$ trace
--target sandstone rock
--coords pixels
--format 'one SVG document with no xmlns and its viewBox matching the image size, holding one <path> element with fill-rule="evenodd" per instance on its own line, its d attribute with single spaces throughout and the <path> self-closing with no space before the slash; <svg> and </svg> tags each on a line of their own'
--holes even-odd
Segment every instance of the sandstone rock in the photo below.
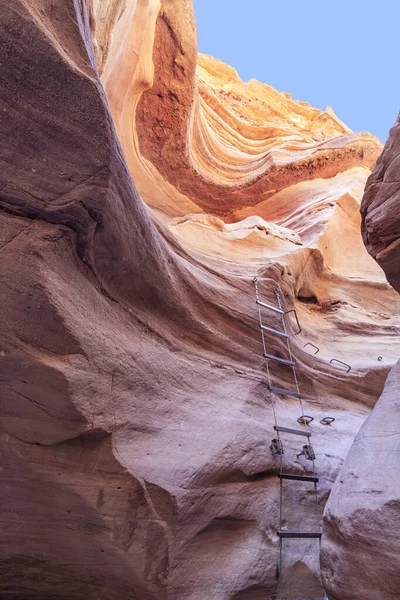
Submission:
<svg viewBox="0 0 400 600">
<path fill-rule="evenodd" d="M 399 451 L 398 436 L 400 372 L 400 362 L 393 369 L 386 383 L 384 391 L 373 411 L 359 432 L 334 485 L 325 511 L 322 551 L 323 578 L 330 600 L 371 600 L 377 598 L 381 600 L 396 600 L 399 596 L 399 572 L 400 552 L 398 542 L 398 534 L 400 526 L 400 492 L 397 473 Z M 397 207 L 400 203 L 399 184 L 395 181 L 399 150 L 399 123 L 396 123 L 372 174 L 368 179 L 361 207 L 363 239 L 369 252 L 383 268 L 388 280 L 400 292 L 399 247 L 399 220 Z"/>
<path fill-rule="evenodd" d="M 91 1 L 85 6 L 72 0 L 11 0 L 0 10 L 0 45 L 5 55 L 0 72 L 2 188 L 1 193 L 1 281 L 0 366 L 2 450 L 0 593 L 6 598 L 76 599 L 169 598 L 176 600 L 271 598 L 276 592 L 277 535 L 279 488 L 275 475 L 279 465 L 268 449 L 273 432 L 272 396 L 267 390 L 251 279 L 258 274 L 264 296 L 273 300 L 275 287 L 281 285 L 288 306 L 297 308 L 304 330 L 292 340 L 307 409 L 315 416 L 313 431 L 322 481 L 321 510 L 354 437 L 380 393 L 399 346 L 398 298 L 360 244 L 358 208 L 363 182 L 381 147 L 370 134 L 353 134 L 329 111 L 322 113 L 258 83 L 244 84 L 229 67 L 208 57 L 200 58 L 197 77 L 195 28 L 191 1 Z M 290 592 L 298 595 L 319 586 L 318 554 L 312 545 L 293 545 L 285 557 Z M 295 487 L 288 497 L 288 516 L 301 528 L 322 515 L 308 512 L 308 493 Z M 293 426 L 299 413 L 298 402 L 274 398 L 280 423 Z M 287 439 L 285 461 L 291 472 L 306 473 L 307 463 L 296 455 L 299 445 Z M 281 366 L 274 371 L 275 382 L 292 387 L 292 373 Z M 336 356 L 352 365 L 349 375 L 328 362 Z M 337 418 L 329 430 L 318 422 L 328 412 Z M 284 352 L 284 344 L 271 339 L 271 352 Z M 305 344 L 318 343 L 320 354 L 312 356 Z M 150 212 L 136 190 L 131 174 L 145 201 L 158 213 Z M 347 261 L 337 254 L 347 251 L 355 256 Z M 346 232 L 344 245 L 337 243 L 340 231 Z"/>
<path fill-rule="evenodd" d="M 400 362 L 389 375 L 383 393 L 372 413 L 358 433 L 344 465 L 332 490 L 325 514 L 322 562 L 324 579 L 329 598 L 333 600 L 353 599 L 358 600 L 393 600 L 397 598 L 400 585 L 399 565 L 400 555 L 398 536 L 400 525 L 398 465 L 400 456 L 399 431 L 398 427 L 400 406 L 399 400 L 400 386 Z"/>
<path fill-rule="evenodd" d="M 377 261 L 385 272 L 389 282 L 400 292 L 400 273 L 399 264 L 400 242 L 400 221 L 399 217 L 400 199 L 400 184 L 397 173 L 399 160 L 400 144 L 400 124 L 398 120 L 391 130 L 388 140 L 372 174 L 368 180 L 361 208 L 363 220 L 363 238 L 369 252 Z"/>
</svg>

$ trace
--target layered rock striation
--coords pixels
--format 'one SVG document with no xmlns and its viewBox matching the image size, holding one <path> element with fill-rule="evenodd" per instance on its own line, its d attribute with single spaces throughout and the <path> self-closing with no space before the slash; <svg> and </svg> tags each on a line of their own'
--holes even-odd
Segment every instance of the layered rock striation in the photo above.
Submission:
<svg viewBox="0 0 400 600">
<path fill-rule="evenodd" d="M 330 110 L 321 112 L 257 82 L 242 83 L 231 67 L 197 53 L 193 9 L 190 1 L 154 0 L 90 2 L 10 0 L 0 10 L 0 46 L 4 55 L 0 72 L 1 163 L 1 289 L 0 361 L 2 470 L 0 592 L 5 598 L 78 599 L 221 599 L 271 598 L 276 594 L 277 526 L 279 511 L 278 463 L 269 450 L 275 410 L 281 423 L 292 427 L 300 413 L 299 403 L 272 395 L 267 389 L 252 281 L 257 274 L 264 298 L 274 302 L 274 290 L 280 285 L 286 307 L 297 308 L 303 331 L 293 338 L 293 351 L 307 410 L 316 418 L 312 430 L 322 481 L 321 510 L 357 431 L 375 403 L 399 351 L 399 298 L 361 244 L 359 206 L 364 183 L 382 147 L 372 135 L 351 133 Z M 290 548 L 285 557 L 291 594 L 304 594 L 295 581 L 319 587 L 318 553 L 312 545 Z M 307 491 L 297 490 L 288 496 L 290 518 L 299 528 L 310 525 Z M 296 442 L 286 442 L 285 463 L 290 472 L 306 474 L 309 464 L 297 454 Z M 292 388 L 292 372 L 279 365 L 273 371 L 274 382 Z M 269 351 L 284 356 L 284 344 L 271 337 Z M 351 364 L 350 374 L 329 362 L 334 357 Z M 329 429 L 318 422 L 328 412 L 337 419 Z M 309 342 L 321 348 L 314 357 Z"/>
</svg>

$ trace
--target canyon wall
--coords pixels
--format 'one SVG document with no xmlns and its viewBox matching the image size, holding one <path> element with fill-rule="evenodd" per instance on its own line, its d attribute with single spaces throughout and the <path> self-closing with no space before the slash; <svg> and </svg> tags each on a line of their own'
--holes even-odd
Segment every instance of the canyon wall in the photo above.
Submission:
<svg viewBox="0 0 400 600">
<path fill-rule="evenodd" d="M 322 112 L 258 82 L 242 82 L 232 68 L 209 56 L 197 56 L 194 11 L 190 0 L 87 0 L 11 0 L 0 7 L 0 46 L 4 55 L 0 71 L 1 172 L 1 288 L 0 361 L 2 470 L 0 592 L 7 598 L 114 600 L 126 598 L 186 600 L 272 598 L 277 591 L 279 485 L 276 476 L 280 466 L 270 451 L 275 411 L 280 424 L 294 427 L 301 410 L 297 402 L 268 392 L 252 279 L 258 275 L 262 296 L 271 303 L 279 285 L 287 308 L 296 307 L 303 328 L 299 335 L 292 320 L 287 321 L 306 411 L 316 418 L 311 426 L 321 481 L 320 509 L 313 524 L 312 495 L 300 487 L 288 492 L 288 526 L 318 526 L 323 506 L 354 438 L 380 394 L 399 349 L 399 299 L 361 242 L 359 208 L 364 184 L 382 148 L 371 134 L 354 134 L 328 109 Z M 320 589 L 318 551 L 313 540 L 286 547 L 285 565 L 287 597 L 301 597 Z M 303 475 L 309 469 L 296 440 L 285 440 L 285 469 Z M 293 373 L 283 365 L 274 365 L 272 373 L 275 383 L 293 390 Z M 284 357 L 284 343 L 275 337 L 267 339 L 270 352 Z M 319 423 L 328 414 L 337 419 L 330 428 Z M 341 368 L 332 358 L 347 362 L 352 369 Z M 279 327 L 278 318 L 267 316 L 270 325 Z"/>
<path fill-rule="evenodd" d="M 398 475 L 398 467 L 400 454 L 399 435 L 399 424 L 400 362 L 392 370 L 387 380 L 384 391 L 377 404 L 357 435 L 333 488 L 326 509 L 324 519 L 324 532 L 321 557 L 324 583 L 330 600 L 360 599 L 365 600 L 393 600 L 398 597 L 400 581 L 399 571 L 400 553 L 398 538 L 400 527 L 400 489 Z"/>
<path fill-rule="evenodd" d="M 400 292 L 400 273 L 399 264 L 400 242 L 400 219 L 399 215 L 400 201 L 399 157 L 400 151 L 400 124 L 398 120 L 390 132 L 389 138 L 372 174 L 369 178 L 361 208 L 362 218 L 362 233 L 365 244 L 369 252 L 376 260 L 385 272 L 389 282 Z"/>
<path fill-rule="evenodd" d="M 400 581 L 399 569 L 400 559 L 400 549 L 398 541 L 400 526 L 400 488 L 398 474 L 398 467 L 400 455 L 399 434 L 399 422 L 400 362 L 393 369 L 387 380 L 384 391 L 371 415 L 366 421 L 357 436 L 334 486 L 326 508 L 322 556 L 324 582 L 330 599 L 391 600 L 399 597 Z M 361 206 L 363 239 L 368 250 L 384 270 L 389 281 L 400 293 L 400 223 L 399 214 L 400 200 L 398 168 L 400 152 L 400 132 L 398 121 L 391 131 L 389 138 L 367 183 Z"/>
</svg>

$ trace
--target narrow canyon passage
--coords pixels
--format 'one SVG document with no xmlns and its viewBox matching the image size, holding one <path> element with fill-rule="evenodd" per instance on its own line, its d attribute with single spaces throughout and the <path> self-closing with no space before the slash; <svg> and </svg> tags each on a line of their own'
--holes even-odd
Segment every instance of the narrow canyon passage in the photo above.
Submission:
<svg viewBox="0 0 400 600">
<path fill-rule="evenodd" d="M 323 112 L 255 80 L 242 82 L 233 67 L 198 52 L 192 0 L 12 0 L 0 4 L 0 124 L 1 128 L 0 263 L 2 317 L 0 331 L 1 446 L 2 450 L 0 595 L 7 599 L 74 600 L 262 600 L 320 598 L 326 591 L 330 600 L 395 600 L 399 585 L 397 528 L 399 497 L 396 469 L 398 367 L 393 368 L 400 356 L 400 304 L 397 281 L 398 216 L 388 207 L 398 190 L 383 184 L 387 165 L 396 161 L 397 131 L 387 149 L 370 133 L 353 133 L 330 109 Z M 254 282 L 256 276 L 262 301 L 279 309 L 263 313 L 263 325 L 283 335 L 260 329 Z M 310 438 L 273 429 L 277 425 L 310 433 L 314 461 L 303 450 Z M 320 537 L 282 539 L 282 531 L 322 532 L 320 569 Z M 318 506 L 313 481 L 282 479 L 278 475 L 313 476 L 312 462 L 318 475 Z M 284 454 L 270 448 L 273 438 L 282 443 Z M 314 420 L 299 424 L 302 409 Z M 283 394 L 276 388 L 301 393 L 302 397 Z M 390 558 L 374 562 L 377 550 Z"/>
</svg>

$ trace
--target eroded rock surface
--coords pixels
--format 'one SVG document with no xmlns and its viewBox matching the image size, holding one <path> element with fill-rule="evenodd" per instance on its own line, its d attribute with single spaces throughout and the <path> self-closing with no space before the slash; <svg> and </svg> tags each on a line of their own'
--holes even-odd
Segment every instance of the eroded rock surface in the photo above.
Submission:
<svg viewBox="0 0 400 600">
<path fill-rule="evenodd" d="M 398 119 L 390 133 L 389 138 L 379 159 L 368 181 L 361 208 L 363 219 L 362 225 L 363 229 L 363 238 L 368 250 L 384 270 L 389 282 L 400 292 L 400 270 L 399 266 L 400 246 L 400 189 L 399 166 L 400 144 L 400 123 Z"/>
<path fill-rule="evenodd" d="M 353 439 L 379 395 L 399 347 L 398 297 L 361 244 L 359 205 L 364 182 L 382 147 L 372 135 L 351 133 L 330 111 L 321 112 L 255 82 L 243 84 L 232 69 L 208 57 L 197 58 L 194 17 L 190 0 L 92 1 L 86 5 L 72 0 L 10 0 L 0 10 L 0 46 L 4 55 L 0 71 L 1 235 L 1 281 L 0 366 L 2 450 L 0 593 L 7 598 L 111 600 L 130 598 L 184 600 L 270 598 L 276 593 L 277 525 L 279 510 L 278 464 L 269 450 L 274 420 L 262 357 L 252 279 L 258 274 L 263 296 L 273 302 L 276 285 L 281 285 L 287 307 L 297 307 L 303 330 L 292 342 L 307 410 L 314 414 L 313 438 L 322 480 L 322 508 Z M 319 581 L 318 555 L 311 546 L 291 548 L 284 559 L 293 581 Z M 309 493 L 300 489 L 288 495 L 288 513 L 300 528 L 310 524 Z M 285 442 L 286 469 L 302 474 L 309 468 L 294 440 Z M 274 398 L 280 423 L 293 427 L 300 412 L 297 402 Z M 292 388 L 292 373 L 281 366 L 274 370 L 274 381 Z M 329 363 L 335 357 L 351 364 L 350 374 Z M 328 412 L 337 419 L 330 429 L 318 422 Z M 284 353 L 283 343 L 270 338 L 270 352 Z M 308 342 L 316 343 L 321 351 L 313 357 Z"/>
<path fill-rule="evenodd" d="M 400 362 L 391 371 L 379 401 L 358 434 L 335 484 L 326 508 L 322 549 L 323 576 L 329 597 L 333 600 L 372 600 L 378 598 L 382 600 L 394 600 L 399 597 L 400 581 L 399 573 L 400 553 L 398 538 L 400 527 L 400 487 L 398 479 L 400 420 L 399 396 L 400 386 Z M 368 250 L 384 270 L 393 287 L 400 292 L 400 222 L 399 218 L 400 194 L 397 171 L 400 151 L 400 129 L 397 121 L 367 183 L 361 207 L 363 239 Z"/>
<path fill-rule="evenodd" d="M 353 599 L 358 600 L 395 600 L 398 596 L 400 585 L 400 549 L 398 541 L 398 533 L 400 529 L 400 488 L 398 474 L 400 455 L 399 428 L 400 410 L 400 362 L 391 372 L 387 380 L 383 394 L 357 436 L 330 495 L 324 518 L 324 536 L 322 562 L 324 579 L 329 597 L 333 600 Z"/>
</svg>

